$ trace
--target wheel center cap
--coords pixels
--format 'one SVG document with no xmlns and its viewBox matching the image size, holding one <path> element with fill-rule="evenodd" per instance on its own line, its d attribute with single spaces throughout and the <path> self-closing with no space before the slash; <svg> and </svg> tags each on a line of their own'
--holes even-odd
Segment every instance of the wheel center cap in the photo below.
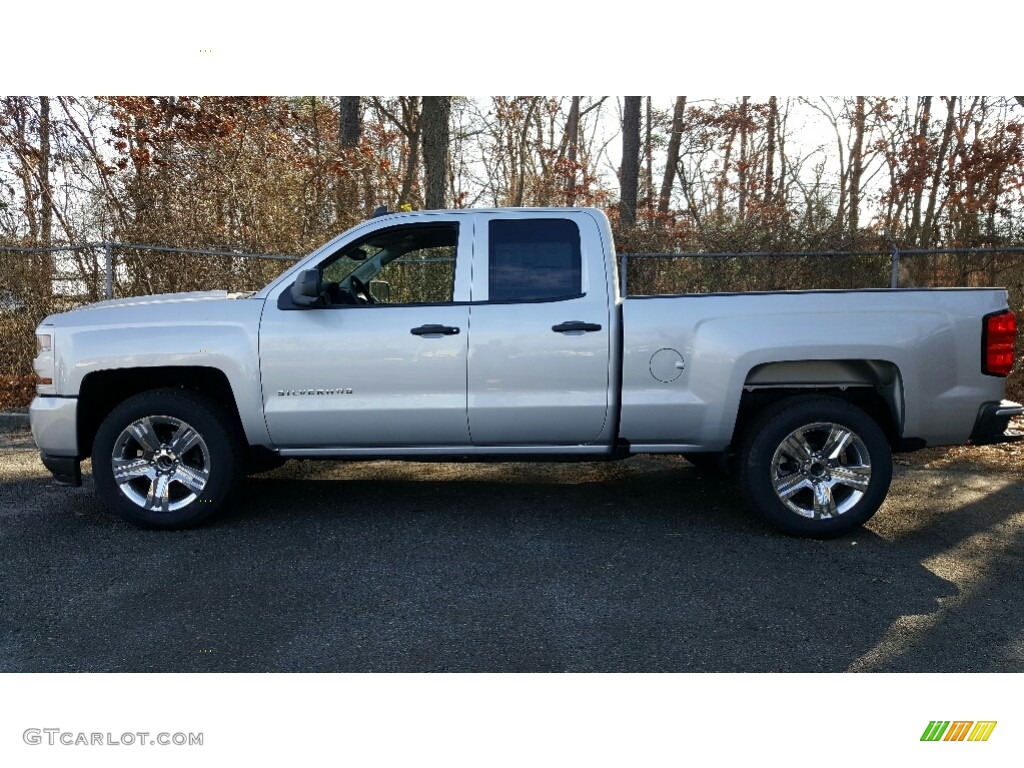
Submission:
<svg viewBox="0 0 1024 768">
<path fill-rule="evenodd" d="M 176 464 L 176 458 L 173 454 L 161 450 L 153 459 L 158 470 L 164 472 L 172 470 Z"/>
</svg>

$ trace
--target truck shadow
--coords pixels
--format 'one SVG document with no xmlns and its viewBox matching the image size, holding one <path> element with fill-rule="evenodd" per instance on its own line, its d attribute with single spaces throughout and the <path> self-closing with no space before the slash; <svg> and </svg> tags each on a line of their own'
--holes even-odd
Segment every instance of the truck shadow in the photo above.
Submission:
<svg viewBox="0 0 1024 768">
<path fill-rule="evenodd" d="M 844 671 L 873 650 L 900 616 L 933 614 L 958 589 L 922 566 L 919 558 L 867 530 L 852 538 L 828 542 L 796 540 L 781 536 L 746 510 L 727 479 L 701 474 L 680 459 L 646 457 L 610 465 L 407 465 L 391 463 L 291 470 L 309 474 L 298 482 L 280 477 L 287 469 L 255 480 L 235 511 L 214 524 L 225 529 L 240 525 L 289 526 L 299 538 L 318 542 L 305 556 L 344 564 L 344 571 L 361 570 L 372 578 L 350 582 L 319 610 L 335 617 L 332 631 L 349 636 L 342 606 L 367 606 L 366 621 L 387 621 L 398 629 L 391 640 L 381 635 L 383 655 L 335 662 L 346 668 L 620 671 Z"/>
<path fill-rule="evenodd" d="M 796 540 L 779 535 L 745 510 L 728 480 L 703 476 L 680 459 L 642 457 L 617 464 L 526 465 L 298 464 L 250 479 L 234 507 L 203 529 L 173 533 L 143 532 L 118 521 L 96 503 L 87 485 L 53 514 L 9 517 L 0 548 L 7 588 L 0 600 L 0 671 L 847 671 L 1022 671 L 1020 594 L 1020 488 L 1010 483 L 945 516 L 923 508 L 911 522 L 901 520 L 915 504 L 899 495 L 857 536 L 833 541 Z M 983 559 L 997 541 L 1000 558 Z"/>
<path fill-rule="evenodd" d="M 855 670 L 903 672 L 914 671 L 1001 672 L 1024 670 L 1024 620 L 1018 607 L 1024 579 L 1021 553 L 1024 549 L 1024 479 L 1009 472 L 993 473 L 989 467 L 978 472 L 949 468 L 904 472 L 897 482 L 908 480 L 911 492 L 897 495 L 871 525 L 876 531 L 937 575 L 955 581 L 957 593 L 941 601 L 939 609 L 927 615 L 899 617 L 871 651 L 850 667 Z"/>
</svg>

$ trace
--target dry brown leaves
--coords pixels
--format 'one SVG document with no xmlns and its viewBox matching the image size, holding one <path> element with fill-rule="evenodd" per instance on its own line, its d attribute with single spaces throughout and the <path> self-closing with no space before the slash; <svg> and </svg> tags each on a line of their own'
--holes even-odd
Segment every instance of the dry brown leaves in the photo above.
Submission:
<svg viewBox="0 0 1024 768">
<path fill-rule="evenodd" d="M 14 376 L 0 376 L 0 411 L 9 411 L 24 408 L 28 406 L 35 393 L 34 376 L 30 375 Z"/>
<path fill-rule="evenodd" d="M 983 446 L 956 446 L 931 448 L 897 457 L 897 461 L 914 466 L 938 469 L 956 467 L 960 469 L 977 468 L 1007 472 L 1018 474 L 1024 479 L 1024 441 Z M 1024 433 L 1024 418 L 1016 418 L 1011 423 L 1011 428 Z"/>
</svg>

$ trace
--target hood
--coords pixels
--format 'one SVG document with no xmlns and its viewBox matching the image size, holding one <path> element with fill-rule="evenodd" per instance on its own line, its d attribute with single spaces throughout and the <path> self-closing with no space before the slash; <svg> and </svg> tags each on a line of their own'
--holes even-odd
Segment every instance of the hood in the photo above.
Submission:
<svg viewBox="0 0 1024 768">
<path fill-rule="evenodd" d="M 249 302 L 236 302 L 235 300 L 251 297 L 253 292 L 231 292 L 220 290 L 176 293 L 121 298 L 103 301 L 87 305 L 65 312 L 46 317 L 40 324 L 54 326 L 97 325 L 156 321 L 169 323 L 209 318 L 223 315 L 221 309 L 230 306 L 238 307 Z"/>
<path fill-rule="evenodd" d="M 81 310 L 158 304 L 199 302 L 217 300 L 245 298 L 251 296 L 254 292 L 229 292 L 225 290 L 212 290 L 210 291 L 201 291 L 161 294 L 106 300 L 87 305 L 79 308 Z"/>
</svg>

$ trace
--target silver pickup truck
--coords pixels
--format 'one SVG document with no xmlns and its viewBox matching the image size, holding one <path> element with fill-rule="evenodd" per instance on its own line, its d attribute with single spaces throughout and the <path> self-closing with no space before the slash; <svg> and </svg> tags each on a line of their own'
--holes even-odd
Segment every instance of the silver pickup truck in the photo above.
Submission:
<svg viewBox="0 0 1024 768">
<path fill-rule="evenodd" d="M 81 484 L 80 461 L 91 456 L 97 494 L 123 517 L 144 527 L 179 528 L 198 524 L 225 505 L 244 476 L 292 458 L 377 459 L 613 459 L 640 453 L 682 454 L 695 462 L 728 460 L 751 507 L 788 534 L 821 537 L 838 535 L 866 522 L 882 504 L 891 482 L 892 450 L 1008 440 L 1007 423 L 1024 408 L 1003 399 L 1005 379 L 1013 365 L 1016 321 L 1002 289 L 820 291 L 636 297 L 621 297 L 610 225 L 596 208 L 427 211 L 376 216 L 335 238 L 256 293 L 204 292 L 119 299 L 48 317 L 38 327 L 37 394 L 30 411 L 33 434 L 45 464 L 61 483 Z"/>
</svg>

